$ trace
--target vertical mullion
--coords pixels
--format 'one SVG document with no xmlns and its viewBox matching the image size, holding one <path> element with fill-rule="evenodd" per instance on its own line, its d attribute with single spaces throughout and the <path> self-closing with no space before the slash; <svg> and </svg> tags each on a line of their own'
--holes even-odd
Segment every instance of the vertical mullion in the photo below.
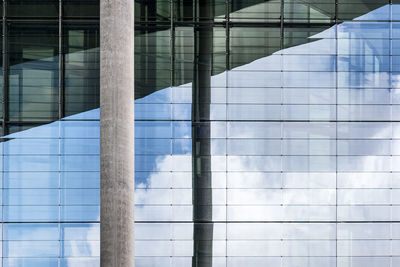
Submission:
<svg viewBox="0 0 400 267">
<path fill-rule="evenodd" d="M 63 29 L 62 25 L 63 21 L 63 17 L 62 0 L 60 0 L 59 3 L 59 17 L 58 21 L 59 25 L 58 24 L 59 46 L 59 54 L 58 52 L 59 60 L 59 77 L 58 86 L 59 84 L 58 93 L 58 119 L 61 120 L 64 116 L 64 66 L 63 45 Z"/>
<path fill-rule="evenodd" d="M 226 59 L 226 63 L 225 61 L 226 67 L 226 71 L 230 70 L 230 17 L 229 10 L 230 12 L 229 0 L 226 0 L 225 3 L 226 7 L 225 8 L 225 13 L 226 13 L 225 17 L 226 37 L 225 35 L 226 41 L 225 47 Z"/>
<path fill-rule="evenodd" d="M 3 104 L 2 102 L 3 108 L 3 113 L 2 120 L 3 131 L 2 133 L 4 137 L 7 133 L 7 127 L 6 123 L 8 119 L 8 63 L 7 42 L 7 21 L 6 14 L 7 4 L 6 0 L 3 0 L 3 17 L 2 21 L 3 23 L 2 27 L 3 33 L 3 38 L 2 49 L 3 57 L 2 62 L 3 66 L 3 93 Z"/>
<path fill-rule="evenodd" d="M 339 109 L 338 102 L 338 36 L 337 32 L 338 18 L 338 0 L 335 0 L 335 14 L 334 18 L 335 22 L 334 34 L 335 42 L 335 155 L 335 211 L 335 266 L 338 267 L 338 158 L 339 160 L 338 153 L 338 107 Z"/>
<path fill-rule="evenodd" d="M 284 0 L 279 0 L 281 1 L 280 10 L 280 49 L 281 51 L 284 47 Z"/>
<path fill-rule="evenodd" d="M 228 117 L 228 108 L 229 100 L 228 102 L 229 86 L 229 79 L 228 79 L 230 67 L 230 8 L 230 0 L 225 0 L 225 39 L 226 37 L 225 44 L 225 54 L 226 52 L 225 58 L 226 62 L 225 63 L 225 73 L 226 71 L 225 80 L 225 113 Z M 225 218 L 228 218 L 228 181 L 227 183 L 228 175 L 228 169 L 229 168 L 225 167 L 225 197 L 226 201 L 225 206 Z M 226 221 L 225 226 L 225 267 L 228 267 L 228 228 L 228 224 Z M 225 166 L 228 166 L 228 151 L 227 147 L 228 141 L 228 120 L 226 117 L 225 126 L 225 145 L 226 149 L 225 154 Z"/>
<path fill-rule="evenodd" d="M 7 132 L 6 122 L 7 118 L 8 108 L 7 110 L 8 98 L 8 83 L 7 60 L 7 55 L 6 51 L 7 45 L 7 29 L 6 10 L 7 4 L 6 0 L 3 0 L 2 4 L 3 10 L 3 17 L 2 21 L 3 23 L 2 27 L 3 32 L 2 41 L 3 41 L 2 46 L 3 51 L 2 52 L 2 63 L 3 67 L 2 71 L 3 79 L 3 96 L 2 103 L 3 107 L 2 126 L 3 127 L 2 131 L 2 135 L 5 136 Z M 2 164 L 2 171 L 1 169 L 2 174 L 1 183 L 2 181 L 1 188 L 2 193 L 1 202 L 1 228 L 2 238 L 1 242 L 3 243 L 4 233 L 4 144 L 2 141 L 1 145 L 3 146 L 3 152 L 1 156 Z M 4 245 L 3 245 L 1 247 L 2 256 L 5 255 L 4 250 Z M 0 263 L 3 265 L 3 256 Z"/>
<path fill-rule="evenodd" d="M 171 52 L 170 59 L 170 65 L 171 69 L 170 74 L 170 87 L 175 86 L 175 26 L 174 19 L 175 21 L 174 8 L 174 0 L 170 0 L 170 29 L 170 54 Z"/>
<path fill-rule="evenodd" d="M 391 93 L 393 87 L 392 82 L 393 74 L 392 76 L 393 68 L 393 12 L 393 5 L 392 7 L 393 1 L 389 0 L 389 57 L 389 89 Z M 394 245 L 393 244 L 393 210 L 391 210 L 390 215 L 390 221 L 391 221 L 389 230 L 390 237 L 389 235 L 390 245 L 390 255 L 394 254 L 393 249 Z M 391 128 L 390 145 L 390 155 L 391 161 L 393 158 L 393 154 L 395 154 L 393 150 L 394 145 L 393 142 L 393 122 L 390 123 Z M 393 121 L 393 94 L 389 94 L 391 95 L 390 99 L 391 121 Z M 389 190 L 390 188 L 390 202 L 393 206 L 393 184 L 391 184 Z M 392 255 L 390 264 L 393 266 L 393 257 Z M 393 178 L 393 169 L 390 170 L 390 174 Z"/>
</svg>

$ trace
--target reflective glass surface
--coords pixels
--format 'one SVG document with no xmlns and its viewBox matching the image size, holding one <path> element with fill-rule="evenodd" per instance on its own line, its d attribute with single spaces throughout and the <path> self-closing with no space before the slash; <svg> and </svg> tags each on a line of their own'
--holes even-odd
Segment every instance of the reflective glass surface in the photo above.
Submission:
<svg viewBox="0 0 400 267">
<path fill-rule="evenodd" d="M 43 24 L 23 23 L 9 23 L 8 34 L 9 75 L 8 77 L 9 87 L 9 91 L 8 95 L 9 101 L 9 112 L 8 119 L 16 121 L 50 121 L 58 118 L 59 82 L 59 63 L 58 32 L 58 25 L 56 22 Z"/>
<path fill-rule="evenodd" d="M 100 243 L 99 204 L 99 85 L 99 1 L 7 0 L 1 3 L 2 28 L 1 47 L 0 93 L 1 101 L 0 115 L 1 193 L 0 267 L 36 267 L 99 266 Z"/>
<path fill-rule="evenodd" d="M 12 17 L 25 18 L 27 17 L 32 18 L 36 17 L 47 18 L 51 17 L 56 18 L 58 17 L 59 9 L 59 0 L 7 0 L 7 9 L 6 7 L 7 16 Z"/>
<path fill-rule="evenodd" d="M 136 1 L 135 162 L 135 265 L 141 267 L 157 266 L 178 267 L 255 267 L 376 266 L 391 267 L 400 265 L 400 145 L 398 45 L 400 12 L 397 3 L 390 4 L 383 1 L 257 1 L 140 1 Z M 71 18 L 86 15 L 88 21 L 49 21 L 26 34 L 18 25 L 35 28 L 35 23 L 6 20 L 7 64 L 4 101 L 10 104 L 3 116 L 3 139 L 1 143 L 2 266 L 99 266 L 99 150 L 98 67 L 98 28 L 91 22 L 90 1 L 80 1 L 79 12 L 71 14 L 74 1 L 61 1 L 64 15 Z M 31 88 L 56 97 L 55 105 L 35 109 L 27 95 Z M 42 57 L 24 57 L 21 48 L 43 53 Z M 43 96 L 40 100 L 47 104 L 53 101 Z M 44 39 L 37 46 L 37 35 Z"/>
<path fill-rule="evenodd" d="M 63 26 L 64 56 L 64 103 L 65 115 L 70 115 L 77 114 L 84 111 L 93 109 L 98 107 L 99 103 L 99 52 L 99 29 L 98 25 L 91 23 L 65 23 Z"/>
<path fill-rule="evenodd" d="M 173 27 L 162 35 L 172 41 L 168 44 L 159 36 L 159 51 L 171 50 L 170 69 L 152 73 L 152 78 L 169 84 L 163 88 L 153 86 L 154 92 L 136 100 L 135 110 L 136 210 L 136 265 L 141 266 L 200 266 L 204 267 L 275 266 L 283 267 L 302 266 L 396 266 L 400 263 L 399 244 L 397 235 L 399 195 L 399 153 L 397 149 L 399 136 L 397 50 L 398 5 L 379 1 L 324 1 L 230 1 L 226 7 L 229 13 L 218 13 L 217 0 L 213 9 L 197 7 L 198 14 L 188 5 L 185 11 L 194 17 L 169 22 Z M 144 32 L 136 38 L 149 38 Z M 208 21 L 212 13 L 215 20 Z M 154 63 L 154 67 L 166 66 Z"/>
</svg>

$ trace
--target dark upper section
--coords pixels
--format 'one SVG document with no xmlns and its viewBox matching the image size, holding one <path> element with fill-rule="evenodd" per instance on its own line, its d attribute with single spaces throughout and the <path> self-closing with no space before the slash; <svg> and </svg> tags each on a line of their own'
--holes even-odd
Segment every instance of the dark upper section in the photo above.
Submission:
<svg viewBox="0 0 400 267">
<path fill-rule="evenodd" d="M 278 50 L 311 41 L 308 37 L 330 27 L 335 23 L 345 20 L 349 20 L 389 3 L 389 1 L 363 0 L 320 0 L 274 0 L 267 1 L 257 0 L 176 0 L 172 1 L 168 0 L 136 0 L 135 84 L 136 98 L 140 98 L 166 87 L 184 84 L 197 80 L 198 69 L 201 68 L 214 75 L 269 55 Z M 0 6 L 1 27 L 2 35 L 0 47 L 0 97 L 2 101 L 0 108 L 1 132 L 5 134 L 60 119 L 67 116 L 99 107 L 99 0 L 13 0 L 5 0 Z M 205 44 L 199 40 L 207 35 L 207 49 L 202 48 Z"/>
<path fill-rule="evenodd" d="M 267 1 L 259 0 L 206 0 L 200 1 L 174 0 L 172 5 L 169 0 L 156 0 L 152 1 L 136 0 L 136 5 L 135 80 L 136 98 L 141 98 L 159 89 L 189 83 L 195 80 L 198 66 L 202 64 L 210 64 L 204 68 L 209 68 L 214 75 L 269 55 L 283 48 L 298 45 L 312 41 L 308 37 L 324 30 L 341 21 L 351 20 L 382 6 L 389 4 L 389 0 L 281 0 L 271 0 Z M 199 37 L 203 31 L 208 31 L 212 39 L 212 47 L 206 51 L 212 59 L 207 63 L 197 60 L 204 57 L 201 53 Z"/>
<path fill-rule="evenodd" d="M 2 101 L 0 113 L 1 129 L 3 134 L 10 133 L 57 120 L 71 115 L 99 107 L 99 0 L 6 0 L 0 5 L 2 18 L 1 25 L 2 36 L 0 48 L 2 53 L 0 62 L 1 72 L 0 94 Z"/>
</svg>

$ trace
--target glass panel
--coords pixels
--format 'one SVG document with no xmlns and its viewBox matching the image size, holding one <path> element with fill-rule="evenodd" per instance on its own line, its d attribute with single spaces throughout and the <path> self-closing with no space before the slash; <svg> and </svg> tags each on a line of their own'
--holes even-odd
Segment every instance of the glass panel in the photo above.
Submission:
<svg viewBox="0 0 400 267">
<path fill-rule="evenodd" d="M 58 17 L 59 13 L 58 9 L 59 7 L 59 0 L 8 0 L 7 5 L 7 15 L 13 17 Z"/>
<path fill-rule="evenodd" d="M 232 27 L 230 30 L 230 68 L 232 68 L 243 65 L 252 61 L 259 58 L 270 55 L 280 49 L 280 29 L 275 27 L 263 28 L 250 28 Z"/>
<path fill-rule="evenodd" d="M 295 25 L 288 27 L 284 28 L 284 36 L 283 45 L 285 48 L 299 45 L 315 41 L 315 38 L 325 38 L 324 42 L 315 43 L 313 44 L 318 44 L 319 48 L 313 52 L 310 51 L 311 54 L 317 53 L 318 54 L 330 54 L 331 52 L 335 53 L 334 47 L 335 43 L 331 38 L 335 38 L 336 34 L 336 27 L 324 26 L 314 26 L 302 27 Z M 307 54 L 309 53 L 308 49 L 314 45 L 312 44 L 309 46 L 300 46 L 296 49 L 294 49 L 296 54 Z M 289 53 L 293 53 L 293 50 L 288 50 Z"/>
<path fill-rule="evenodd" d="M 44 121 L 55 120 L 58 116 L 58 84 L 59 80 L 58 51 L 58 25 L 55 23 L 40 24 L 28 23 L 13 23 L 9 25 L 9 41 L 8 45 L 9 53 L 9 81 L 10 85 L 9 92 L 9 116 L 10 120 L 25 121 Z"/>
<path fill-rule="evenodd" d="M 98 0 L 63 0 L 63 15 L 66 17 L 99 17 L 100 9 L 99 11 L 100 1 Z"/>
<path fill-rule="evenodd" d="M 3 229 L 4 233 L 3 240 L 11 240 L 15 241 L 19 240 L 21 241 L 25 240 L 30 241 L 35 241 L 46 240 L 50 241 L 55 240 L 56 242 L 59 238 L 59 229 L 57 223 L 51 224 L 9 224 L 4 224 Z"/>
<path fill-rule="evenodd" d="M 389 5 L 389 1 L 385 0 L 377 0 L 379 1 L 371 0 L 353 0 L 349 1 L 345 0 L 338 0 L 338 19 L 343 20 L 350 20 L 359 17 L 363 18 L 366 20 L 374 20 L 378 19 L 383 20 L 389 20 L 390 12 Z M 370 14 L 374 9 L 374 13 Z"/>
<path fill-rule="evenodd" d="M 201 1 L 179 0 L 174 0 L 173 2 L 175 10 L 174 11 L 176 21 L 187 21 L 185 22 L 194 21 L 219 21 L 225 18 L 226 8 L 226 0 L 213 0 Z"/>
<path fill-rule="evenodd" d="M 230 0 L 229 3 L 230 12 L 229 16 L 231 21 L 240 22 L 270 22 L 279 21 L 281 5 L 280 0 L 267 1 L 251 0 Z"/>
<path fill-rule="evenodd" d="M 135 1 L 135 21 L 166 21 L 170 20 L 170 1 L 164 0 L 152 0 L 154 1 L 138 0 L 140 1 Z M 189 3 L 185 2 L 185 7 L 192 2 Z"/>
<path fill-rule="evenodd" d="M 99 45 L 99 30 L 98 25 L 88 24 L 64 24 L 64 43 L 65 79 L 65 102 L 64 107 L 66 116 L 79 113 L 99 107 L 99 77 L 100 73 Z M 83 115 L 79 119 L 98 119 L 97 113 Z"/>
<path fill-rule="evenodd" d="M 296 22 L 306 22 L 310 23 L 321 22 L 332 22 L 335 17 L 335 1 L 331 0 L 321 0 L 315 1 L 311 0 L 303 1 L 289 0 L 285 0 L 284 7 L 284 15 L 285 21 Z"/>
<path fill-rule="evenodd" d="M 170 31 L 169 27 L 161 26 L 155 26 L 149 27 L 145 26 L 141 26 L 136 29 L 135 42 L 135 96 L 139 99 L 161 89 L 168 88 L 171 84 L 170 72 L 171 68 Z"/>
</svg>

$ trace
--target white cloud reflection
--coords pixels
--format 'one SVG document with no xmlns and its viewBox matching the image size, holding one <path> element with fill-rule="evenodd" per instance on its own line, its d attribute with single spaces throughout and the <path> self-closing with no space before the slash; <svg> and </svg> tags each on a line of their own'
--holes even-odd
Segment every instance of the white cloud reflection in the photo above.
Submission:
<svg viewBox="0 0 400 267">
<path fill-rule="evenodd" d="M 397 170 L 399 152 L 392 138 L 398 135 L 399 124 L 385 121 L 397 120 L 397 107 L 389 105 L 393 99 L 397 99 L 398 74 L 390 73 L 382 56 L 386 48 L 378 42 L 363 39 L 366 31 L 370 30 L 366 38 L 380 27 L 354 27 L 348 22 L 310 37 L 323 39 L 289 48 L 217 76 L 228 77 L 228 108 L 220 99 L 219 93 L 215 95 L 211 119 L 231 120 L 225 127 L 211 128 L 214 136 L 245 139 L 256 138 L 275 138 L 281 141 L 281 147 L 276 153 L 267 149 L 257 155 L 247 154 L 246 149 L 237 149 L 236 155 L 229 154 L 229 142 L 224 145 L 218 144 L 218 152 L 228 149 L 228 156 L 211 155 L 213 177 L 226 181 L 214 182 L 213 197 L 214 202 L 213 217 L 215 221 L 266 221 L 270 223 L 250 223 L 228 224 L 227 229 L 241 226 L 239 230 L 222 233 L 229 241 L 223 245 L 214 239 L 215 255 L 222 245 L 227 251 L 220 256 L 236 256 L 228 259 L 229 266 L 241 266 L 240 262 L 250 266 L 336 266 L 336 256 L 356 256 L 353 258 L 338 258 L 340 266 L 385 266 L 386 258 L 379 260 L 363 261 L 357 256 L 368 257 L 380 251 L 382 255 L 393 256 L 397 254 L 390 249 L 399 245 L 390 240 L 390 236 L 382 237 L 385 241 L 366 240 L 362 242 L 343 240 L 338 241 L 342 248 L 336 252 L 336 238 L 342 239 L 341 235 L 360 231 L 359 239 L 368 239 L 369 228 L 374 224 L 359 224 L 353 229 L 348 229 L 346 224 L 327 223 L 331 221 L 375 221 L 392 220 L 396 213 L 396 193 L 397 175 L 391 172 Z M 172 204 L 171 197 L 160 196 L 149 190 L 140 192 L 141 203 L 151 203 L 151 198 L 168 200 L 165 205 Z M 150 175 L 149 186 L 154 187 L 154 182 L 163 180 L 160 170 L 165 168 L 165 161 L 158 161 L 155 174 Z M 361 20 L 386 14 L 387 6 L 356 19 Z M 191 220 L 191 210 L 182 210 L 187 216 L 169 211 L 167 218 L 185 217 Z M 365 64 L 358 63 L 353 55 L 361 51 L 365 56 Z M 299 94 L 297 98 L 285 98 L 282 106 L 282 95 L 286 90 L 290 94 Z M 272 221 L 286 221 L 291 223 L 275 224 L 276 228 L 267 228 Z M 289 121 L 284 123 L 261 121 L 282 119 Z M 241 241 L 237 240 L 236 233 L 245 233 Z M 335 54 L 338 50 L 343 55 L 336 60 Z M 306 105 L 319 103 L 326 105 L 318 107 Z M 355 139 L 367 139 L 365 143 L 357 143 Z M 274 262 L 274 257 L 284 256 L 281 260 Z M 304 145 L 298 142 L 302 138 L 307 138 Z M 334 140 L 326 143 L 312 140 Z M 356 35 L 358 40 L 345 39 Z M 250 122 L 233 122 L 236 120 L 247 120 Z M 372 142 L 372 140 L 386 140 L 386 142 Z M 341 72 L 335 72 L 335 63 Z M 256 255 L 257 258 L 239 258 Z M 344 38 L 337 41 L 336 34 Z M 399 227 L 396 223 L 386 227 Z M 280 65 L 283 69 L 273 69 Z M 291 102 L 300 106 L 290 106 Z M 152 255 L 150 251 L 146 251 L 146 255 Z M 187 258 L 192 255 L 188 250 Z M 254 236 L 248 233 L 254 230 Z M 171 240 L 170 247 L 175 245 Z M 214 235 L 221 233 L 216 230 Z M 318 91 L 330 92 L 324 94 Z M 226 108 L 227 113 L 221 112 Z M 261 236 L 263 240 L 256 240 Z"/>
<path fill-rule="evenodd" d="M 311 37 L 318 40 L 279 51 L 274 54 L 212 77 L 212 90 L 211 119 L 222 121 L 210 123 L 211 137 L 218 140 L 210 157 L 213 189 L 213 219 L 216 223 L 213 232 L 213 250 L 214 266 L 333 266 L 391 266 L 396 266 L 400 252 L 400 227 L 398 223 L 380 225 L 382 231 L 393 229 L 391 233 L 370 239 L 376 225 L 364 222 L 398 220 L 400 180 L 399 175 L 400 147 L 393 138 L 400 138 L 400 124 L 390 120 L 397 120 L 397 107 L 399 91 L 399 74 L 386 66 L 384 55 L 390 54 L 383 42 L 364 39 L 365 31 L 377 32 L 378 26 L 352 27 L 351 21 L 335 26 Z M 177 142 L 174 152 L 148 156 L 141 167 L 144 176 L 136 183 L 135 197 L 136 201 L 137 238 L 136 253 L 138 266 L 190 266 L 193 253 L 192 165 L 191 142 Z M 65 120 L 11 134 L 4 146 L 23 146 L 27 154 L 36 152 L 37 147 L 31 145 L 33 138 L 99 138 L 99 122 L 75 120 L 99 118 L 99 109 L 69 117 Z M 146 119 L 174 119 L 191 121 L 191 96 L 186 90 L 191 90 L 191 83 L 175 88 L 166 88 L 138 101 L 138 114 Z M 98 266 L 98 224 L 85 224 L 68 241 L 62 242 L 69 257 L 77 257 L 66 260 L 68 266 Z M 46 229 L 32 229 L 20 235 L 32 245 L 49 235 L 50 226 Z M 5 251 L 11 255 L 24 258 L 26 253 L 43 253 L 23 246 L 9 246 Z M 251 140 L 275 140 L 280 144 L 266 148 L 246 150 Z M 34 171 L 41 170 L 42 163 L 49 164 L 49 157 L 37 159 L 27 155 L 25 159 Z M 172 124 L 161 134 L 169 138 L 190 139 L 190 129 L 181 129 L 182 134 L 173 135 Z M 355 20 L 375 18 L 385 14 L 387 7 L 383 7 Z M 57 233 L 46 245 L 59 244 Z M 63 170 L 56 154 L 55 171 Z M 336 225 L 335 221 L 353 221 L 358 223 Z M 176 103 L 170 104 L 168 97 L 175 96 Z M 355 55 L 361 51 L 363 64 Z M 357 139 L 366 139 L 366 143 L 357 143 Z M 380 259 L 368 257 L 379 253 Z M 190 123 L 180 126 L 190 128 Z M 152 113 L 144 112 L 151 107 Z M 357 240 L 348 240 L 357 235 Z M 22 194 L 21 198 L 30 199 Z"/>
</svg>

